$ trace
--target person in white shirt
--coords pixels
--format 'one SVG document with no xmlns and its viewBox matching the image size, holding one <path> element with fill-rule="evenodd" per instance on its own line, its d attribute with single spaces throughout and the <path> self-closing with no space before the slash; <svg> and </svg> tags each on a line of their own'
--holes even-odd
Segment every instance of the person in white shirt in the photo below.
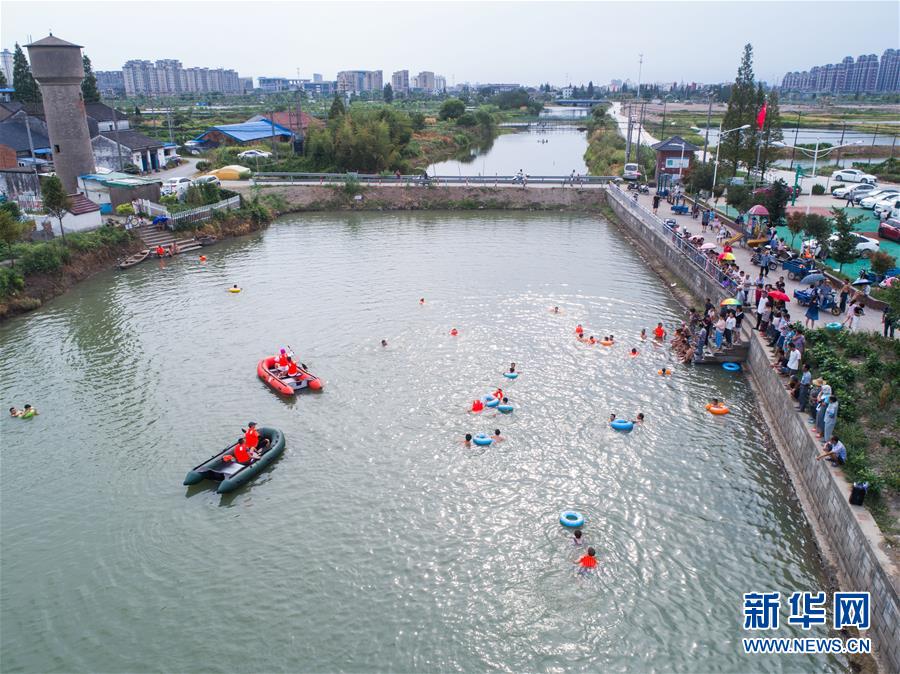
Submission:
<svg viewBox="0 0 900 674">
<path fill-rule="evenodd" d="M 725 340 L 728 345 L 733 344 L 735 326 L 737 321 L 733 312 L 730 312 L 725 320 Z"/>
<path fill-rule="evenodd" d="M 792 345 L 790 345 L 787 361 L 785 366 L 782 370 L 782 373 L 792 376 L 796 376 L 799 369 L 801 357 L 801 352 Z"/>
</svg>

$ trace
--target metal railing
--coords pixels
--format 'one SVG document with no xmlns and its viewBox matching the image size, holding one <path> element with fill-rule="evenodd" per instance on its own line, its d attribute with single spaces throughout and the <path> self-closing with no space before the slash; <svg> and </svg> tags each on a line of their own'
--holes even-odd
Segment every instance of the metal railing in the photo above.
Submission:
<svg viewBox="0 0 900 674">
<path fill-rule="evenodd" d="M 252 181 L 261 183 L 268 182 L 276 182 L 317 184 L 329 184 L 351 182 L 380 185 L 425 186 L 456 185 L 498 185 L 526 186 L 535 184 L 570 185 L 575 187 L 604 185 L 621 179 L 616 176 L 590 176 L 586 175 L 550 176 L 526 175 L 524 179 L 514 175 L 476 176 L 449 176 L 393 175 L 363 174 L 357 173 L 302 173 L 280 172 L 258 172 L 253 174 Z"/>
<path fill-rule="evenodd" d="M 706 253 L 675 232 L 664 220 L 642 205 L 634 200 L 624 191 L 616 185 L 611 185 L 608 190 L 608 194 L 621 204 L 637 215 L 643 224 L 656 236 L 665 240 L 668 245 L 676 249 L 688 260 L 690 264 L 716 283 L 725 293 L 733 294 L 737 289 L 737 283 L 714 263 Z"/>
</svg>

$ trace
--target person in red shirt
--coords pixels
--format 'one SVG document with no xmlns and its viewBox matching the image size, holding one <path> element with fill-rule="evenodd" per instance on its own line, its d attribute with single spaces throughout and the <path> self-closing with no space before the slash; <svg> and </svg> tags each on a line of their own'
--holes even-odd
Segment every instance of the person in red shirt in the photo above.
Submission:
<svg viewBox="0 0 900 674">
<path fill-rule="evenodd" d="M 667 335 L 662 323 L 660 322 L 654 330 L 654 337 L 658 340 L 663 340 Z"/>
<path fill-rule="evenodd" d="M 282 348 L 279 353 L 276 359 L 275 363 L 277 367 L 283 369 L 287 368 L 289 358 L 284 348 Z"/>
<path fill-rule="evenodd" d="M 251 454 L 243 444 L 243 440 L 239 439 L 233 451 L 233 454 L 236 461 L 241 464 L 247 465 L 251 463 Z"/>
<path fill-rule="evenodd" d="M 248 428 L 245 432 L 243 441 L 248 449 L 256 449 L 259 443 L 259 435 L 256 429 L 257 423 L 255 422 L 249 422 Z"/>
<path fill-rule="evenodd" d="M 580 573 L 586 573 L 597 567 L 597 562 L 595 549 L 592 547 L 587 548 L 587 554 L 583 556 L 578 560 L 579 570 Z"/>
<path fill-rule="evenodd" d="M 288 376 L 295 376 L 299 374 L 299 369 L 297 365 L 294 361 L 292 357 L 288 356 L 287 359 L 288 364 L 287 365 L 287 372 L 286 370 Z"/>
</svg>

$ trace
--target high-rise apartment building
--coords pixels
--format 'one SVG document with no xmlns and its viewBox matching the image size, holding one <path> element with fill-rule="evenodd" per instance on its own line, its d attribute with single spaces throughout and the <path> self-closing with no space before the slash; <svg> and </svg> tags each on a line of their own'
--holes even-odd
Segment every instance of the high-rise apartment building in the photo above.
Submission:
<svg viewBox="0 0 900 674">
<path fill-rule="evenodd" d="M 165 59 L 154 63 L 147 60 L 129 60 L 123 67 L 124 88 L 127 95 L 171 95 L 185 92 L 196 93 L 241 93 L 240 78 L 235 70 L 217 68 L 213 69 L 193 67 L 185 69 L 179 60 Z"/>
<path fill-rule="evenodd" d="M 417 76 L 417 88 L 425 91 L 432 92 L 435 90 L 435 76 L 434 72 L 428 71 L 421 71 Z"/>
<path fill-rule="evenodd" d="M 123 71 L 93 71 L 97 82 L 97 87 L 102 97 L 117 97 L 125 94 L 125 87 Z"/>
<path fill-rule="evenodd" d="M 896 49 L 887 49 L 882 55 L 877 77 L 876 91 L 883 92 L 893 92 L 900 91 L 900 50 Z"/>
<path fill-rule="evenodd" d="M 900 50 L 888 49 L 883 54 L 880 60 L 876 54 L 860 55 L 856 61 L 848 55 L 839 63 L 812 67 L 809 71 L 786 73 L 781 84 L 781 89 L 809 93 L 824 93 L 845 94 L 868 93 L 891 93 L 900 91 Z"/>
<path fill-rule="evenodd" d="M 7 49 L 3 49 L 0 53 L 0 67 L 7 81 L 7 85 L 11 87 L 13 82 L 13 54 Z"/>
<path fill-rule="evenodd" d="M 394 92 L 401 94 L 408 94 L 410 87 L 409 70 L 401 70 L 392 73 L 391 84 Z"/>
<path fill-rule="evenodd" d="M 359 70 L 350 70 L 348 71 L 340 71 L 337 75 L 337 85 L 339 93 L 360 93 L 364 91 L 382 90 L 383 86 L 383 72 L 380 70 L 373 71 Z"/>
</svg>

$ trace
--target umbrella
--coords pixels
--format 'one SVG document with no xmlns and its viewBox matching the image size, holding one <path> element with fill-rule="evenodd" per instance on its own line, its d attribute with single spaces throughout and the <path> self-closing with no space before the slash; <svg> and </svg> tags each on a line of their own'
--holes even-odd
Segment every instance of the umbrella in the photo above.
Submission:
<svg viewBox="0 0 900 674">
<path fill-rule="evenodd" d="M 742 303 L 735 298 L 730 298 L 723 300 L 720 304 L 720 306 L 740 306 Z"/>
<path fill-rule="evenodd" d="M 768 293 L 768 297 L 777 301 L 787 302 L 791 300 L 788 295 L 780 291 L 775 290 Z"/>
<path fill-rule="evenodd" d="M 719 261 L 720 260 L 728 261 L 730 262 L 735 260 L 735 256 L 731 253 L 723 253 L 718 256 Z"/>
<path fill-rule="evenodd" d="M 801 281 L 801 285 L 810 285 L 816 283 L 825 279 L 825 275 L 816 271 L 815 273 L 811 273 L 804 277 Z"/>
<path fill-rule="evenodd" d="M 853 285 L 867 285 L 872 284 L 870 283 L 872 282 L 867 279 L 858 279 L 851 284 Z"/>
<path fill-rule="evenodd" d="M 716 248 L 716 244 L 714 243 L 705 243 L 699 248 L 702 250 L 712 250 Z"/>
</svg>

